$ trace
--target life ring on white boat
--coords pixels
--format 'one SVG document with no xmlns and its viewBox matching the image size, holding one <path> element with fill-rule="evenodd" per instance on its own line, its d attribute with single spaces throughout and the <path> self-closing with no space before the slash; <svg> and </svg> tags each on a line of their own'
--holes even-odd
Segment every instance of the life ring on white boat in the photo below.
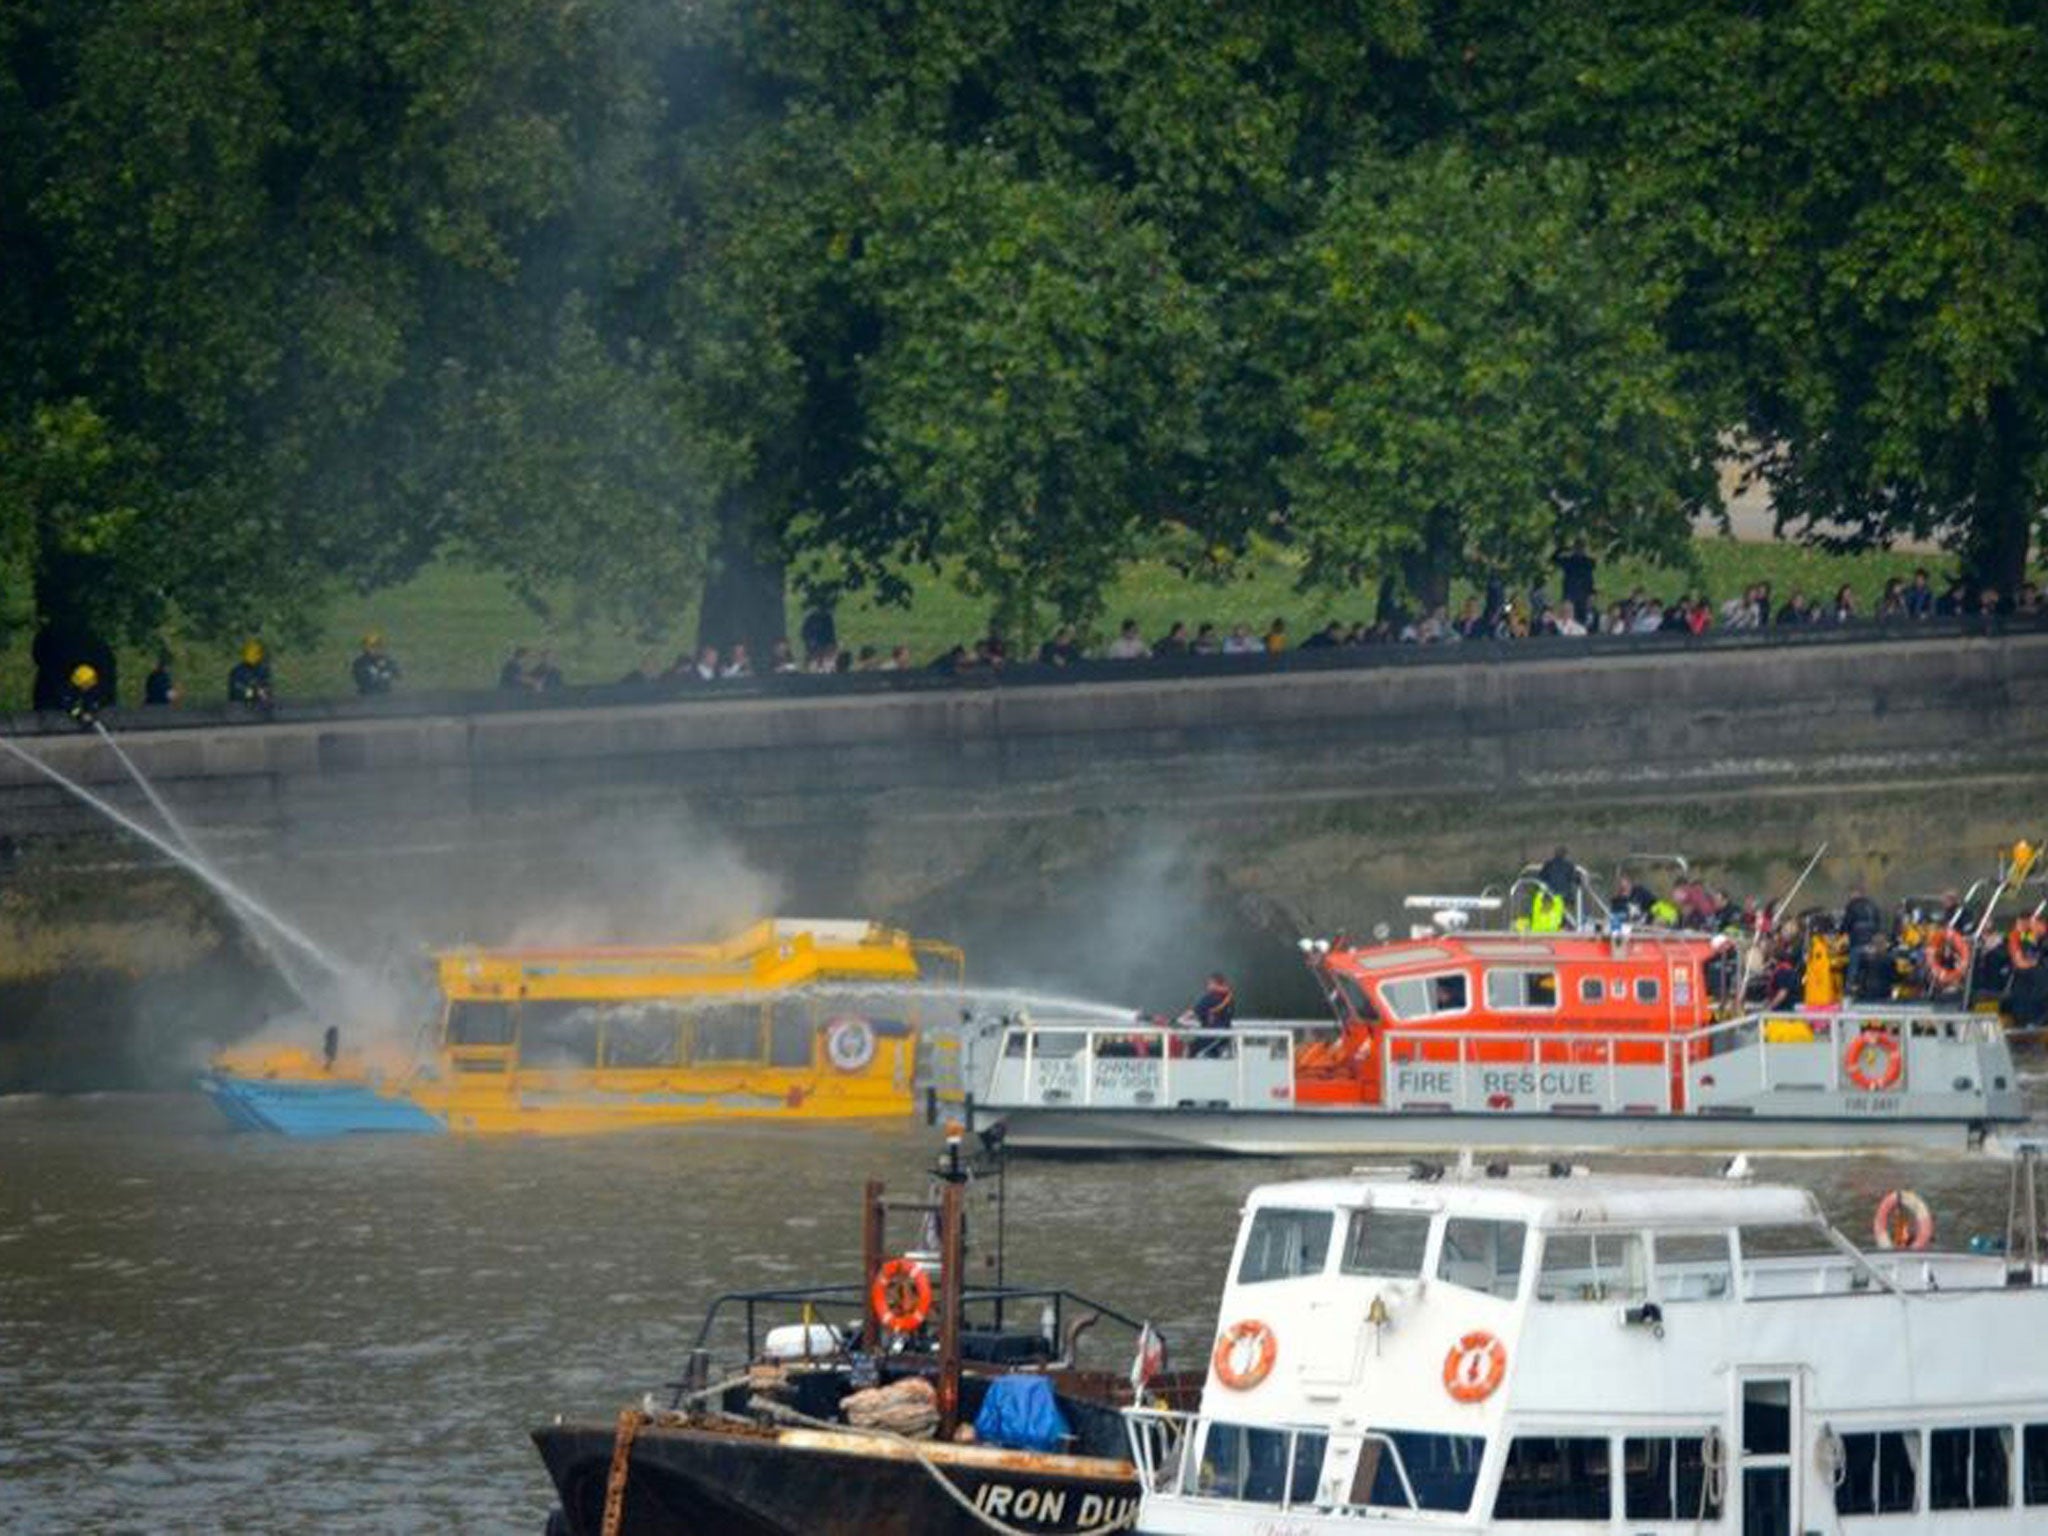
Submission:
<svg viewBox="0 0 2048 1536">
<path fill-rule="evenodd" d="M 2015 971 L 2034 969 L 2040 962 L 2044 942 L 2048 942 L 2048 922 L 2035 915 L 2029 914 L 2016 919 L 2008 930 L 2006 944 L 2010 964 Z"/>
<path fill-rule="evenodd" d="M 1503 1379 L 1507 1362 L 1507 1352 L 1501 1341 L 1490 1332 L 1476 1331 L 1464 1335 L 1447 1354 L 1443 1369 L 1445 1391 L 1458 1403 L 1479 1403 L 1493 1394 Z"/>
<path fill-rule="evenodd" d="M 1935 1232 L 1935 1218 L 1927 1202 L 1913 1190 L 1892 1190 L 1883 1197 L 1876 1208 L 1873 1221 L 1873 1235 L 1877 1246 L 1883 1249 L 1925 1250 L 1931 1245 Z"/>
<path fill-rule="evenodd" d="M 871 1288 L 870 1301 L 875 1318 L 890 1332 L 905 1335 L 916 1332 L 926 1321 L 933 1303 L 933 1292 L 929 1274 L 921 1264 L 905 1255 L 886 1260 L 878 1269 Z"/>
<path fill-rule="evenodd" d="M 1844 1057 L 1844 1071 L 1855 1086 L 1868 1093 L 1882 1093 L 1896 1086 L 1903 1073 L 1903 1051 L 1896 1037 L 1880 1030 L 1864 1029 L 1851 1039 Z"/>
<path fill-rule="evenodd" d="M 828 1021 L 825 1030 L 826 1057 L 836 1069 L 847 1074 L 864 1070 L 873 1060 L 876 1052 L 876 1036 L 873 1026 L 865 1019 L 852 1016 L 841 1016 Z"/>
<path fill-rule="evenodd" d="M 1277 1357 L 1277 1340 L 1271 1328 L 1261 1321 L 1248 1319 L 1233 1324 L 1221 1334 L 1212 1353 L 1212 1365 L 1220 1382 L 1231 1390 L 1244 1391 L 1256 1387 L 1270 1374 Z M 1249 1358 L 1244 1357 L 1248 1347 Z"/>
<path fill-rule="evenodd" d="M 1929 979 L 1937 990 L 1953 990 L 1961 986 L 1969 972 L 1972 955 L 1970 941 L 1957 929 L 1944 926 L 1935 929 L 1930 935 L 1925 946 L 1924 957 Z"/>
</svg>

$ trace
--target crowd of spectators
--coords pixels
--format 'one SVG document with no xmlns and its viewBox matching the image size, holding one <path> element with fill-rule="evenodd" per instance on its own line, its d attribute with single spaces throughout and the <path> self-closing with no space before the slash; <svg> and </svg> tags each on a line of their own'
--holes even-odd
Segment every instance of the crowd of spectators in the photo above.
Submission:
<svg viewBox="0 0 2048 1536">
<path fill-rule="evenodd" d="M 1754 582 L 1719 604 L 1692 590 L 1661 599 L 1638 586 L 1623 597 L 1607 600 L 1594 588 L 1595 561 L 1579 546 L 1558 557 L 1559 591 L 1490 584 L 1483 592 L 1415 614 L 1346 623 L 1335 619 L 1300 635 L 1279 615 L 1266 624 L 1174 621 L 1149 637 L 1136 618 L 1125 618 L 1105 637 L 1088 636 L 1066 623 L 1033 649 L 1016 649 L 999 629 L 920 659 L 907 645 L 841 644 L 832 612 L 816 608 L 805 616 L 796 643 L 779 638 L 759 657 L 742 641 L 682 652 L 666 663 L 651 653 L 616 681 L 619 686 L 669 690 L 770 676 L 926 671 L 955 676 L 995 671 L 1024 662 L 1052 668 L 1201 656 L 1264 656 L 1385 646 L 1447 646 L 1465 642 L 1773 630 L 1979 618 L 2048 619 L 2048 602 L 2032 581 L 2010 595 L 1952 579 L 1938 587 L 1926 568 L 1888 580 L 1867 613 L 1849 584 L 1822 598 L 1794 589 L 1780 599 L 1769 581 Z M 113 657 L 102 645 L 88 654 L 52 644 L 47 659 L 39 639 L 36 708 L 62 709 L 72 665 L 82 660 L 96 672 L 95 704 L 113 702 Z M 547 694 L 568 682 L 549 649 L 519 645 L 510 652 L 496 679 L 503 693 Z M 265 646 L 252 637 L 226 682 L 228 700 L 265 716 L 274 708 L 274 691 Z M 359 697 L 390 695 L 403 674 L 378 633 L 371 632 L 350 665 L 350 679 Z M 160 651 L 143 693 L 146 705 L 168 706 L 185 700 L 168 651 Z"/>
<path fill-rule="evenodd" d="M 1866 615 L 1847 584 L 1820 602 L 1795 589 L 1779 602 L 1770 582 L 1757 582 L 1717 606 L 1702 592 L 1682 592 L 1665 601 L 1639 588 L 1603 606 L 1591 584 L 1593 562 L 1576 549 L 1561 559 L 1563 589 L 1554 599 L 1543 586 L 1522 591 L 1495 584 L 1482 594 L 1411 617 L 1346 623 L 1337 619 L 1297 637 L 1283 615 L 1265 624 L 1174 621 L 1149 638 L 1136 618 L 1124 618 L 1105 639 L 1086 639 L 1075 625 L 1062 624 L 1036 648 L 1018 651 L 997 627 L 973 642 L 960 642 L 920 661 L 907 646 L 841 645 L 831 613 L 816 609 L 805 618 L 797 646 L 781 638 L 758 660 L 743 641 L 683 652 L 665 665 L 651 654 L 617 681 L 623 686 L 690 686 L 766 676 L 928 671 L 956 675 L 996 670 L 1027 661 L 1054 668 L 1191 656 L 1264 656 L 1388 645 L 1437 645 L 1543 637 L 1632 636 L 1916 621 L 1987 615 L 2048 618 L 2048 605 L 2031 582 L 2011 599 L 1953 581 L 1937 592 L 1926 569 L 1888 581 L 1872 612 Z M 546 691 L 562 683 L 547 654 L 520 647 L 508 659 L 498 682 L 509 691 Z"/>
<path fill-rule="evenodd" d="M 1387 645 L 1437 645 L 1546 637 L 1631 636 L 1847 625 L 1865 622 L 1897 623 L 1984 616 L 2048 618 L 2048 606 L 2035 584 L 2028 583 L 2009 601 L 1997 591 L 1972 589 L 1958 579 L 1937 592 L 1926 569 L 1887 582 L 1871 613 L 1863 613 L 1853 588 L 1845 584 L 1822 601 L 1796 589 L 1778 601 L 1770 582 L 1757 582 L 1717 606 L 1702 592 L 1682 592 L 1665 601 L 1637 586 L 1626 597 L 1602 604 L 1590 585 L 1591 561 L 1566 556 L 1563 590 L 1555 599 L 1541 586 L 1524 592 L 1495 584 L 1486 591 L 1414 616 L 1347 623 L 1336 619 L 1297 638 L 1282 615 L 1265 625 L 1173 622 L 1162 633 L 1147 639 L 1136 619 L 1124 619 L 1103 643 L 1086 645 L 1072 626 L 1062 626 L 1027 659 L 1058 668 L 1086 661 L 1119 662 L 1193 655 L 1266 655 Z M 936 671 L 1002 667 L 1019 659 L 997 631 L 970 645 L 958 644 L 929 664 Z M 895 666 L 907 665 L 900 647 Z"/>
</svg>

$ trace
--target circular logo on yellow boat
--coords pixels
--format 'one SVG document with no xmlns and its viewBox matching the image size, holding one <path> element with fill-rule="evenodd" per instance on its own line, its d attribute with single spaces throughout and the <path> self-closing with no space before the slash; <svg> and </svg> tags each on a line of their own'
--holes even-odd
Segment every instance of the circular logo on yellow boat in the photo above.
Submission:
<svg viewBox="0 0 2048 1536">
<path fill-rule="evenodd" d="M 840 1071 L 851 1073 L 863 1070 L 874 1060 L 876 1049 L 876 1035 L 872 1025 L 862 1017 L 842 1016 L 828 1021 L 825 1036 L 826 1053 L 832 1065 Z"/>
</svg>

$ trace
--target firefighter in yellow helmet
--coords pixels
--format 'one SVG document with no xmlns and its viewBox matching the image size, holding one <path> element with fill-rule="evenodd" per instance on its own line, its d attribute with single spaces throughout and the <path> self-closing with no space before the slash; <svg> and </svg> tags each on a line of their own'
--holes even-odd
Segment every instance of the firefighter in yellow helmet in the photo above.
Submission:
<svg viewBox="0 0 2048 1536">
<path fill-rule="evenodd" d="M 81 662 L 72 668 L 66 679 L 63 701 L 64 712 L 83 729 L 90 729 L 96 722 L 99 710 L 113 701 L 108 697 L 97 668 L 89 663 Z"/>
<path fill-rule="evenodd" d="M 262 714 L 268 715 L 274 707 L 273 683 L 265 648 L 260 640 L 250 638 L 242 648 L 239 661 L 230 671 L 227 684 L 228 700 Z"/>
<path fill-rule="evenodd" d="M 398 662 L 385 650 L 382 635 L 373 631 L 363 636 L 361 649 L 351 665 L 351 675 L 359 697 L 373 697 L 389 693 L 401 674 Z"/>
</svg>

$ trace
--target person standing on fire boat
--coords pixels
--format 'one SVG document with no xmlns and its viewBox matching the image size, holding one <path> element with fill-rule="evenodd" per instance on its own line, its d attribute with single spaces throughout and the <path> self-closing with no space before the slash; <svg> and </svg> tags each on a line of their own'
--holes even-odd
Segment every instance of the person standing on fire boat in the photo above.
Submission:
<svg viewBox="0 0 2048 1536">
<path fill-rule="evenodd" d="M 1234 1021 L 1235 997 L 1229 982 L 1221 972 L 1211 972 L 1207 977 L 1205 989 L 1189 1010 L 1198 1030 L 1205 1032 L 1229 1031 Z M 1229 1049 L 1222 1041 L 1198 1043 L 1191 1054 L 1204 1057 L 1227 1055 Z"/>
</svg>

